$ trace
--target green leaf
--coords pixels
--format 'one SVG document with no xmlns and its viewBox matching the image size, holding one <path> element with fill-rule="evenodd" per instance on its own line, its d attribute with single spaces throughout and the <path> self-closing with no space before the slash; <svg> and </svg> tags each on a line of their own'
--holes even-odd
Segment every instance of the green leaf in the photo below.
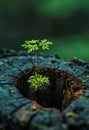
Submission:
<svg viewBox="0 0 89 130">
<path fill-rule="evenodd" d="M 68 117 L 74 117 L 76 114 L 73 112 L 69 112 L 65 115 Z"/>
<path fill-rule="evenodd" d="M 38 55 L 38 50 L 43 49 L 44 50 L 48 50 L 49 49 L 49 45 L 50 45 L 54 44 L 46 39 L 42 39 L 44 40 L 36 40 L 24 41 L 26 42 L 22 45 L 21 46 L 25 48 L 25 50 L 26 48 L 28 53 L 35 51 L 36 53 L 36 66 L 38 62 L 38 57 L 39 53 Z"/>
<path fill-rule="evenodd" d="M 52 45 L 54 43 L 47 41 L 45 38 L 44 40 L 41 40 L 40 44 L 39 42 L 39 46 L 41 46 L 43 50 L 49 49 L 49 45 Z"/>
<path fill-rule="evenodd" d="M 85 83 L 86 81 L 87 80 L 82 80 L 82 83 Z"/>
<path fill-rule="evenodd" d="M 49 85 L 49 78 L 45 76 L 41 75 L 36 72 L 35 73 L 35 74 L 29 77 L 28 81 L 26 82 L 30 83 L 31 87 L 35 89 L 36 90 L 46 85 Z"/>
</svg>

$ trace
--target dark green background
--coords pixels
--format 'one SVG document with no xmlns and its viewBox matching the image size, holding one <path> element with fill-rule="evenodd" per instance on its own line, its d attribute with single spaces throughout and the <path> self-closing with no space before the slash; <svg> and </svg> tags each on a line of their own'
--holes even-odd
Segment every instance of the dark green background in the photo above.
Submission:
<svg viewBox="0 0 89 130">
<path fill-rule="evenodd" d="M 89 61 L 89 0 L 0 0 L 0 48 L 4 48 L 21 49 L 20 45 L 25 41 L 23 40 L 39 39 L 43 39 L 45 38 L 53 42 L 54 42 L 54 46 L 52 46 L 48 52 L 50 54 L 56 54 L 60 55 L 60 57 L 68 59 L 70 58 L 77 57 L 84 59 Z"/>
</svg>

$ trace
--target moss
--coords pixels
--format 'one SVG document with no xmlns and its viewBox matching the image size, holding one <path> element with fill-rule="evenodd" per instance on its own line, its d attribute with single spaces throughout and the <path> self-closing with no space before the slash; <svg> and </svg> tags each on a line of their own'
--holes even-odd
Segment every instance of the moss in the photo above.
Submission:
<svg viewBox="0 0 89 130">
<path fill-rule="evenodd" d="M 72 112 L 69 112 L 65 115 L 68 117 L 72 117 L 76 116 L 76 113 Z"/>
</svg>

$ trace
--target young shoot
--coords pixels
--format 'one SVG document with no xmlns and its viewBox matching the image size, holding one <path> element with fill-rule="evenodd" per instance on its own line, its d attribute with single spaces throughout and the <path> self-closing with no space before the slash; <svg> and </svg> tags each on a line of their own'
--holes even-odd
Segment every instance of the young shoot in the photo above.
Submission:
<svg viewBox="0 0 89 130">
<path fill-rule="evenodd" d="M 42 39 L 44 40 L 35 40 L 25 41 L 25 43 L 21 46 L 25 48 L 26 48 L 28 53 L 35 51 L 36 53 L 36 59 L 35 63 L 37 63 L 33 66 L 36 67 L 38 66 L 38 57 L 41 50 L 48 50 L 49 49 L 49 45 L 50 45 L 54 44 L 46 39 Z M 47 85 L 51 84 L 49 82 L 49 78 L 45 76 L 41 75 L 35 71 L 35 73 L 31 76 L 29 78 L 27 82 L 31 84 L 29 85 L 33 88 L 34 88 L 35 91 L 42 87 L 46 85 Z"/>
<path fill-rule="evenodd" d="M 50 45 L 54 44 L 46 39 L 42 39 L 44 40 L 35 40 L 25 41 L 25 43 L 21 46 L 27 49 L 28 53 L 35 51 L 36 53 L 36 62 L 35 66 L 38 66 L 38 56 L 40 51 L 43 50 L 48 50 L 49 49 L 49 45 Z"/>
<path fill-rule="evenodd" d="M 47 85 L 51 84 L 49 82 L 49 78 L 45 76 L 41 75 L 36 72 L 35 73 L 35 74 L 29 77 L 28 81 L 26 82 L 30 83 L 31 87 L 36 91 L 42 87 L 46 85 Z"/>
</svg>

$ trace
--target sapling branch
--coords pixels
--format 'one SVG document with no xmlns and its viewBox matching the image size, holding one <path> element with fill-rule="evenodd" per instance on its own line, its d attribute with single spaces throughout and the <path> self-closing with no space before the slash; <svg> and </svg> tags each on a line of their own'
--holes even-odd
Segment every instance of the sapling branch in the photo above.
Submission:
<svg viewBox="0 0 89 130">
<path fill-rule="evenodd" d="M 48 50 L 49 49 L 49 45 L 52 45 L 53 43 L 45 39 L 41 40 L 37 40 L 25 41 L 25 43 L 21 46 L 27 49 L 28 53 L 35 51 L 36 53 L 36 64 L 33 66 L 38 66 L 38 57 L 40 49 L 42 49 L 44 52 L 44 50 Z"/>
</svg>

